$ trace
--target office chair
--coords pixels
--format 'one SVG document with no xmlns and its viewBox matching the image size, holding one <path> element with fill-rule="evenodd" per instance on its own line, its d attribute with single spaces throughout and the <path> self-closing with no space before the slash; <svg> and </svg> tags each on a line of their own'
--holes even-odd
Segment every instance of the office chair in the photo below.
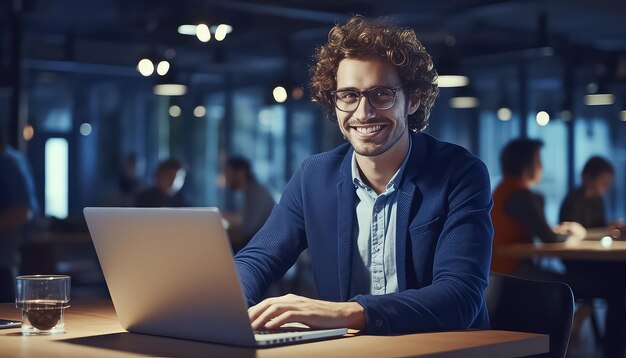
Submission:
<svg viewBox="0 0 626 358">
<path fill-rule="evenodd" d="M 491 272 L 490 281 L 486 293 L 486 298 L 492 329 L 546 334 L 550 336 L 550 352 L 536 357 L 554 357 L 563 358 L 566 354 L 573 320 L 574 304 L 574 298 L 571 288 L 562 282 L 538 281 L 525 279 Z"/>
</svg>

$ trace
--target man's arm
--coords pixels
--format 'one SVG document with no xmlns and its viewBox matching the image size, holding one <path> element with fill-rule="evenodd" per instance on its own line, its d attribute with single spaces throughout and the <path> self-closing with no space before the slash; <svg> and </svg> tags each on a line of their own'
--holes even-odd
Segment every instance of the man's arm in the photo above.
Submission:
<svg viewBox="0 0 626 358">
<path fill-rule="evenodd" d="M 296 171 L 286 187 L 279 203 L 275 206 L 266 222 L 246 247 L 239 252 L 234 259 L 247 302 L 250 306 L 256 304 L 260 299 L 269 285 L 276 280 L 282 277 L 287 270 L 294 264 L 300 254 L 306 247 L 306 238 L 302 205 L 302 167 Z"/>
</svg>

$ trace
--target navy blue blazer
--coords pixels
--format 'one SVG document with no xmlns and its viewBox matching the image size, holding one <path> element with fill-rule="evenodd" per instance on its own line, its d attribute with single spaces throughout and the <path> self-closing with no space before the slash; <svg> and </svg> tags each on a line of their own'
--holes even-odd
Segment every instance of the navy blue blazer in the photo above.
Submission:
<svg viewBox="0 0 626 358">
<path fill-rule="evenodd" d="M 301 252 L 308 248 L 319 298 L 328 301 L 356 301 L 365 308 L 368 334 L 389 334 L 474 328 L 489 329 L 490 325 L 484 296 L 489 274 L 493 230 L 490 214 L 492 203 L 488 171 L 482 162 L 462 147 L 437 140 L 428 134 L 411 132 L 412 148 L 398 194 L 396 252 L 399 293 L 349 297 L 352 254 L 355 243 L 356 203 L 357 197 L 351 174 L 352 146 L 347 142 L 331 151 L 315 155 L 305 160 L 286 186 L 281 199 L 262 228 L 245 248 L 236 255 L 234 260 L 248 304 L 253 305 L 260 299 L 268 286 L 283 275 L 295 262 Z"/>
</svg>

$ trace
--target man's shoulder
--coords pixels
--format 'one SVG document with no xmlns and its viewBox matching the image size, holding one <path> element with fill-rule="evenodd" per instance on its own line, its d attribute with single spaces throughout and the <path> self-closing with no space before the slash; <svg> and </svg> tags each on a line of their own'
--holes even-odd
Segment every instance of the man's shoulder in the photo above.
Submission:
<svg viewBox="0 0 626 358">
<path fill-rule="evenodd" d="M 425 142 L 427 155 L 432 159 L 436 159 L 438 161 L 443 160 L 443 163 L 448 163 L 451 161 L 464 161 L 471 159 L 480 160 L 468 150 L 460 145 L 438 139 L 426 133 L 417 133 L 413 135 L 420 136 L 423 141 Z"/>
<path fill-rule="evenodd" d="M 454 173 L 463 173 L 465 169 L 473 168 L 472 171 L 482 172 L 487 169 L 484 164 L 480 159 L 465 148 L 459 145 L 438 139 L 426 133 L 413 133 L 414 145 L 418 146 L 417 150 L 423 152 L 413 156 L 414 160 L 417 160 L 421 165 L 423 171 L 424 169 L 432 175 L 448 177 L 454 175 Z"/>
</svg>

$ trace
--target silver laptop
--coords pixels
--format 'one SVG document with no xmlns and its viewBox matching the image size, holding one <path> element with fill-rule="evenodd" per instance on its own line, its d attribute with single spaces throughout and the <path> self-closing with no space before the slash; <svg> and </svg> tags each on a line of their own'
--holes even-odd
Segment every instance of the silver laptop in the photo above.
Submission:
<svg viewBox="0 0 626 358">
<path fill-rule="evenodd" d="M 85 208 L 84 213 L 117 315 L 123 328 L 132 332 L 250 347 L 279 345 L 344 335 L 348 329 L 305 330 L 269 332 L 253 332 L 247 313 L 247 309 L 233 261 L 232 252 L 217 208 L 170 209 L 160 208 Z"/>
</svg>

